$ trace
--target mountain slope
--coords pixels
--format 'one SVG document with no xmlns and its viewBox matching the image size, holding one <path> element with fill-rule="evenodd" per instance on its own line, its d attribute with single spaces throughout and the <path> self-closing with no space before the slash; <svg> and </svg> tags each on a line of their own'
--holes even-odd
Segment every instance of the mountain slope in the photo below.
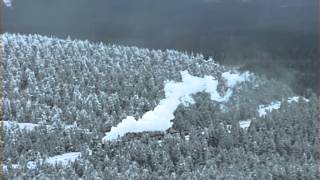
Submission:
<svg viewBox="0 0 320 180">
<path fill-rule="evenodd" d="M 215 177 L 231 179 L 246 177 L 253 179 L 284 178 L 294 179 L 315 177 L 316 167 L 315 131 L 318 99 L 312 95 L 307 102 L 301 98 L 290 102 L 286 99 L 296 96 L 290 88 L 276 81 L 271 81 L 253 74 L 250 80 L 237 83 L 233 81 L 226 81 L 225 74 L 242 74 L 234 69 L 221 66 L 211 59 L 204 59 L 201 54 L 194 55 L 171 50 L 161 51 L 114 45 L 94 44 L 87 41 L 65 40 L 34 35 L 3 34 L 4 52 L 4 120 L 18 123 L 17 126 L 5 126 L 4 176 L 8 179 L 18 179 L 22 177 L 54 178 L 113 179 L 197 179 Z M 116 126 L 129 115 L 139 120 L 147 112 L 156 108 L 166 96 L 166 82 L 174 82 L 178 84 L 185 82 L 182 71 L 186 71 L 195 78 L 211 77 L 217 81 L 216 92 L 221 97 L 228 95 L 228 90 L 232 85 L 232 93 L 227 101 L 212 101 L 209 92 L 201 88 L 187 99 L 190 104 L 179 103 L 173 113 L 172 130 L 155 135 L 151 132 L 128 134 L 116 141 L 101 141 L 112 126 Z M 63 165 L 46 163 L 51 159 L 68 153 L 81 155 L 79 159 Z M 31 123 L 32 129 L 20 129 L 19 123 Z M 269 104 L 276 101 L 283 102 L 276 108 L 268 108 Z M 239 124 L 250 120 L 250 127 L 242 129 Z M 260 116 L 258 111 L 264 108 L 265 116 Z M 30 162 L 36 167 L 28 168 Z M 209 81 L 210 86 L 214 81 Z"/>
</svg>

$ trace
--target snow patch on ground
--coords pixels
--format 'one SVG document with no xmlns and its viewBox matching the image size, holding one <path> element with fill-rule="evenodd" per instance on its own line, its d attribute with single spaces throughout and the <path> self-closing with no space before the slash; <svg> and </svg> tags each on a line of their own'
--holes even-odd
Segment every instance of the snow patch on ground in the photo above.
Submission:
<svg viewBox="0 0 320 180">
<path fill-rule="evenodd" d="M 258 110 L 257 110 L 260 117 L 264 117 L 269 113 L 274 110 L 280 109 L 281 105 L 283 101 L 275 101 L 268 105 L 259 105 L 259 106 Z M 294 96 L 293 97 L 289 97 L 286 101 L 289 103 L 296 103 L 300 101 L 301 100 L 306 101 L 304 102 L 309 102 L 309 100 L 304 97 Z M 248 120 L 239 121 L 239 124 L 241 128 L 245 129 L 249 128 L 250 124 L 251 124 L 251 120 L 250 119 Z"/>
<path fill-rule="evenodd" d="M 3 165 L 2 170 L 5 172 L 7 172 L 9 168 L 8 165 Z M 11 167 L 13 169 L 18 169 L 19 167 L 20 166 L 16 164 L 12 164 Z"/>
<path fill-rule="evenodd" d="M 304 97 L 295 96 L 293 97 L 288 98 L 287 102 L 289 103 L 296 102 L 300 102 L 298 101 L 302 100 L 306 102 L 310 102 L 309 101 L 308 99 Z"/>
<path fill-rule="evenodd" d="M 299 100 L 299 96 L 296 96 L 288 98 L 287 102 L 290 103 L 294 102 L 298 102 Z"/>
<path fill-rule="evenodd" d="M 248 79 L 249 75 L 248 73 L 240 74 L 236 74 L 228 72 L 223 73 L 222 76 L 225 80 L 227 85 L 229 88 L 223 97 L 219 93 L 217 89 L 218 85 L 218 80 L 211 76 L 206 76 L 202 78 L 190 75 L 187 71 L 181 71 L 182 82 L 167 81 L 164 88 L 165 94 L 165 99 L 161 100 L 158 106 L 156 106 L 154 110 L 149 111 L 144 114 L 141 119 L 136 120 L 133 116 L 129 116 L 120 123 L 115 127 L 112 127 L 110 132 L 106 133 L 106 136 L 101 140 L 104 142 L 110 140 L 114 140 L 121 136 L 122 136 L 129 132 L 159 131 L 164 131 L 172 126 L 171 120 L 174 119 L 174 112 L 180 104 L 191 104 L 195 103 L 192 97 L 193 94 L 200 92 L 206 92 L 210 94 L 211 100 L 219 102 L 223 102 L 228 101 L 232 94 L 232 89 L 237 83 L 242 82 Z"/>
<path fill-rule="evenodd" d="M 3 121 L 4 128 L 7 129 L 11 129 L 15 127 L 19 128 L 21 130 L 31 131 L 40 125 L 37 124 L 31 123 L 20 123 L 13 121 Z"/>
<path fill-rule="evenodd" d="M 281 106 L 281 102 L 279 101 L 275 101 L 273 102 L 269 105 L 259 105 L 258 109 L 258 113 L 260 117 L 265 117 L 267 113 L 271 112 L 273 110 L 279 109 Z"/>
<path fill-rule="evenodd" d="M 79 157 L 80 159 L 81 153 L 79 152 L 69 152 L 71 153 L 67 153 L 51 157 L 50 157 L 44 161 L 46 162 L 44 163 L 52 164 L 50 165 L 60 164 L 64 166 L 66 166 L 70 163 L 75 162 Z"/>
<path fill-rule="evenodd" d="M 74 162 L 81 157 L 81 153 L 79 152 L 69 152 L 71 153 L 67 153 L 55 156 L 50 157 L 44 161 L 41 159 L 39 160 L 40 164 L 47 163 L 45 164 L 54 165 L 58 164 L 65 167 Z M 28 161 L 27 164 L 27 168 L 30 169 L 36 169 L 37 167 L 37 162 L 35 161 Z M 12 168 L 14 169 L 18 169 L 22 166 L 17 164 L 12 164 Z M 7 165 L 3 165 L 3 171 L 8 171 L 8 167 Z"/>
<path fill-rule="evenodd" d="M 32 131 L 37 127 L 41 126 L 43 124 L 27 123 L 20 123 L 13 121 L 3 121 L 3 125 L 6 130 L 12 131 L 16 131 L 17 129 L 21 130 Z M 71 125 L 63 125 L 63 129 L 68 130 L 72 130 L 72 129 L 84 132 L 89 134 L 90 132 L 90 130 L 88 129 L 83 129 L 79 127 L 78 127 L 76 123 L 75 123 Z M 50 125 L 45 125 L 46 129 L 50 131 L 52 131 L 56 128 L 54 126 Z"/>
<path fill-rule="evenodd" d="M 63 166 L 67 166 L 69 164 L 73 162 L 79 158 L 80 158 L 81 154 L 80 152 L 69 152 L 71 153 L 67 153 L 55 156 L 50 157 L 43 162 L 52 165 L 58 164 Z M 37 166 L 35 161 L 30 161 L 27 163 L 27 167 L 30 169 L 35 169 L 36 167 Z M 44 160 L 40 160 L 40 162 L 42 161 Z"/>
<path fill-rule="evenodd" d="M 280 109 L 281 105 L 283 101 L 282 102 L 280 101 L 275 101 L 270 104 L 268 105 L 259 105 L 258 109 L 258 113 L 260 117 L 265 117 L 267 113 L 269 113 L 274 110 Z M 295 96 L 291 97 L 290 97 L 286 100 L 288 103 L 299 102 L 301 100 L 306 101 L 304 102 L 309 102 L 309 100 L 303 97 Z"/>
<path fill-rule="evenodd" d="M 186 135 L 185 138 L 186 141 L 189 141 L 190 139 L 190 135 Z"/>
<path fill-rule="evenodd" d="M 245 129 L 249 128 L 250 124 L 251 124 L 251 120 L 245 120 L 243 121 L 239 121 L 239 124 L 241 128 Z"/>
</svg>

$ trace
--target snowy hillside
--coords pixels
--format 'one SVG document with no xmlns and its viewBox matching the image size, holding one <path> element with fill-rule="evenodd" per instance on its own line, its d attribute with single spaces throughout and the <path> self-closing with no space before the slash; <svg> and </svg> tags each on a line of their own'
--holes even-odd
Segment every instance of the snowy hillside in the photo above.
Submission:
<svg viewBox="0 0 320 180">
<path fill-rule="evenodd" d="M 3 168 L 6 179 L 28 178 L 37 177 L 41 179 L 49 177 L 71 179 L 104 179 L 108 177 L 114 179 L 201 179 L 202 175 L 206 177 L 223 177 L 228 179 L 236 177 L 262 178 L 267 177 L 313 177 L 315 170 L 314 131 L 318 101 L 315 96 L 305 97 L 296 96 L 289 87 L 273 80 L 219 65 L 212 58 L 206 59 L 200 54 L 191 54 L 170 50 L 154 50 L 116 45 L 96 44 L 87 41 L 65 40 L 34 35 L 2 34 L 2 40 L 4 47 L 4 96 L 3 103 L 5 143 L 4 158 Z"/>
</svg>

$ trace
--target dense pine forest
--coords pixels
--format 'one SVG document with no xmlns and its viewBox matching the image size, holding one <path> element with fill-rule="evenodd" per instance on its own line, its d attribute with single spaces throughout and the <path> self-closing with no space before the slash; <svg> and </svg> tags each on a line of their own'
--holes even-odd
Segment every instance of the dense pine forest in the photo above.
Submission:
<svg viewBox="0 0 320 180">
<path fill-rule="evenodd" d="M 173 126 L 166 131 L 129 133 L 115 140 L 103 141 L 104 135 L 129 115 L 139 119 L 147 112 L 155 108 L 165 96 L 165 84 L 169 81 L 182 82 L 181 71 L 187 71 L 193 76 L 199 77 L 212 76 L 218 81 L 217 91 L 222 96 L 227 94 L 229 82 L 223 76 L 224 72 L 241 73 L 245 70 L 219 65 L 214 58 L 206 57 L 202 55 L 171 50 L 156 50 L 68 39 L 61 39 L 36 35 L 5 34 L 2 35 L 4 63 L 3 96 L 3 128 L 1 133 L 4 138 L 3 173 L 4 179 L 320 179 L 317 175 L 319 152 L 317 146 L 319 100 L 313 91 L 306 93 L 304 97 L 300 96 L 288 85 L 261 75 L 250 73 L 250 79 L 239 83 L 232 87 L 232 94 L 228 100 L 220 102 L 211 100 L 208 93 L 200 92 L 192 95 L 193 103 L 189 105 L 180 104 L 174 113 Z"/>
</svg>

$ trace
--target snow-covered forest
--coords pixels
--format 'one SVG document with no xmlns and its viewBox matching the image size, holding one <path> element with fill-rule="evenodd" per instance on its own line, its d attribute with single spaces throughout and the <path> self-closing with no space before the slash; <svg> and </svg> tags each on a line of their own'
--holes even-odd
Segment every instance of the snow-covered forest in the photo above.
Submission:
<svg viewBox="0 0 320 180">
<path fill-rule="evenodd" d="M 206 58 L 202 55 L 172 50 L 155 50 L 68 39 L 60 39 L 36 35 L 22 35 L 5 33 L 0 37 L 4 47 L 1 53 L 4 57 L 3 102 L 3 126 L 2 133 L 5 143 L 2 168 L 4 179 L 317 179 L 317 159 L 320 155 L 316 146 L 317 120 L 319 101 L 316 95 L 311 93 L 304 97 L 299 96 L 287 85 L 255 74 L 220 65 L 213 58 Z"/>
</svg>

